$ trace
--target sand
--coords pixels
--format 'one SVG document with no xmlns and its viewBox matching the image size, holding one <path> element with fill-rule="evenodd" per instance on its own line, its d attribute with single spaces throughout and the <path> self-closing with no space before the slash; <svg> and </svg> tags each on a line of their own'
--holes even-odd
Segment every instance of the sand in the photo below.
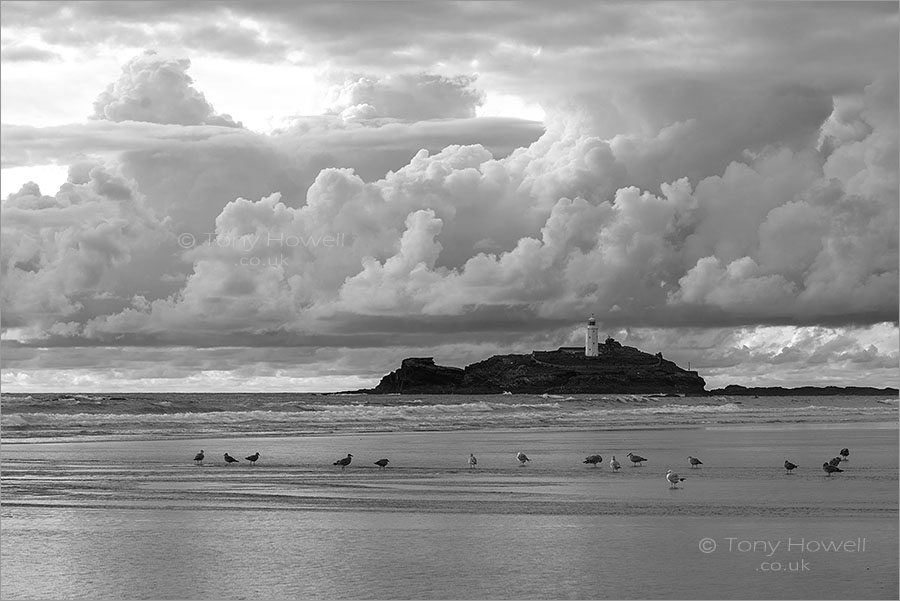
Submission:
<svg viewBox="0 0 900 601">
<path fill-rule="evenodd" d="M 2 598 L 19 598 L 896 598 L 898 590 L 898 435 L 896 424 L 802 425 L 630 430 L 538 430 L 352 434 L 295 438 L 246 438 L 3 445 Z M 846 446 L 852 451 L 843 473 L 827 477 L 820 465 Z M 673 491 L 663 477 L 670 467 L 688 479 Z M 632 467 L 625 456 L 630 450 L 650 459 L 643 467 Z M 346 471 L 330 464 L 349 453 L 355 457 Z M 603 455 L 603 463 L 595 467 L 581 462 L 594 452 Z M 207 452 L 204 467 L 195 466 L 191 460 L 201 447 Z M 613 474 L 607 462 L 614 453 L 624 468 Z M 243 461 L 227 467 L 221 456 L 226 451 Z M 791 475 L 781 467 L 786 458 L 801 466 Z M 525 451 L 533 461 L 520 467 L 514 454 Z M 702 459 L 702 469 L 689 469 L 688 454 Z M 258 450 L 262 458 L 252 467 L 242 459 Z M 385 471 L 372 463 L 383 456 L 392 460 Z M 469 452 L 478 456 L 478 468 L 467 467 Z"/>
</svg>

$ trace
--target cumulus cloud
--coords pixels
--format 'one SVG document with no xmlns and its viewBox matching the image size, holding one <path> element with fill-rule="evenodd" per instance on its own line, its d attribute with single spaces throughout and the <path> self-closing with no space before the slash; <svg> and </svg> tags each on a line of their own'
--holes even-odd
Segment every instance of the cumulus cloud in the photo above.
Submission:
<svg viewBox="0 0 900 601">
<path fill-rule="evenodd" d="M 880 114 L 882 88 L 871 88 L 859 113 L 872 131 L 861 140 L 847 139 L 825 158 L 815 149 L 773 148 L 729 165 L 722 174 L 705 177 L 693 186 L 687 177 L 661 185 L 659 194 L 627 184 L 631 172 L 617 154 L 617 146 L 585 131 L 579 115 L 553 122 L 539 140 L 500 159 L 481 146 L 450 146 L 434 154 L 420 150 L 408 164 L 369 183 L 348 169 L 322 169 L 300 202 L 264 191 L 257 201 L 240 198 L 224 206 L 215 221 L 215 242 L 183 255 L 194 266 L 179 296 L 153 299 L 144 307 L 127 309 L 121 316 L 100 316 L 88 331 L 99 336 L 152 322 L 154 331 L 196 329 L 215 331 L 222 337 L 246 334 L 248 319 L 259 332 L 310 327 L 338 311 L 362 315 L 462 316 L 480 307 L 520 307 L 542 320 L 593 312 L 606 324 L 684 325 L 835 321 L 868 322 L 894 319 L 897 303 L 896 177 L 891 177 L 886 158 L 896 152 L 896 122 Z M 344 246 L 277 245 L 270 242 L 249 247 L 223 243 L 238 240 L 310 240 L 344 233 Z M 239 265 L 245 255 L 268 261 L 277 255 L 287 260 L 271 270 Z"/>
<path fill-rule="evenodd" d="M 151 49 L 127 63 L 122 70 L 122 74 L 116 82 L 110 84 L 94 103 L 94 112 L 90 118 L 114 121 L 142 121 L 155 123 L 189 125 L 217 125 L 231 127 L 241 127 L 241 123 L 233 121 L 230 115 L 218 115 L 203 94 L 193 87 L 193 79 L 186 73 L 190 66 L 190 59 L 166 58 Z"/>
<path fill-rule="evenodd" d="M 376 76 L 359 76 L 348 79 L 341 85 L 332 87 L 328 94 L 330 98 L 330 112 L 338 114 L 346 121 L 354 121 L 385 118 L 417 121 L 431 119 L 464 118 L 474 117 L 476 108 L 484 102 L 484 94 L 473 88 L 474 78 L 462 74 L 451 78 L 429 73 Z"/>
<path fill-rule="evenodd" d="M 238 246 L 217 243 L 184 256 L 194 264 L 183 294 L 95 321 L 90 332 L 101 336 L 151 322 L 155 331 L 193 329 L 214 332 L 223 339 L 246 334 L 249 321 L 261 332 L 327 330 L 336 314 L 385 317 L 424 314 L 423 335 L 445 318 L 462 318 L 486 307 L 523 310 L 522 319 L 561 320 L 592 311 L 605 325 L 658 326 L 745 325 L 757 323 L 872 323 L 895 319 L 897 302 L 896 182 L 874 168 L 897 149 L 887 142 L 892 122 L 870 117 L 871 133 L 861 140 L 848 140 L 826 158 L 813 149 L 773 148 L 729 165 L 722 174 L 703 178 L 694 186 L 687 177 L 662 185 L 658 194 L 627 184 L 629 169 L 617 158 L 615 145 L 582 131 L 577 119 L 552 124 L 540 140 L 499 160 L 481 146 L 450 146 L 435 154 L 420 151 L 406 166 L 368 183 L 348 169 L 323 169 L 300 204 L 286 203 L 281 195 L 229 202 L 215 221 L 217 241 L 243 240 Z M 345 233 L 343 246 L 267 243 L 248 247 L 250 239 L 308 241 Z M 849 155 L 840 179 L 825 176 L 847 145 L 866 145 L 867 153 Z M 241 256 L 254 256 L 260 266 L 277 255 L 287 260 L 270 269 L 239 267 Z M 865 107 L 878 107 L 878 96 L 870 94 Z"/>
<path fill-rule="evenodd" d="M 150 214 L 132 183 L 104 165 L 75 165 L 70 171 L 70 179 L 55 196 L 42 195 L 36 184 L 28 184 L 4 201 L 1 251 L 3 288 L 2 299 L 4 327 L 27 328 L 37 339 L 52 334 L 77 334 L 85 316 L 103 312 L 118 311 L 130 303 L 133 295 L 141 293 L 153 296 L 173 291 L 162 282 L 162 275 L 172 267 L 171 255 L 175 247 L 174 238 L 165 225 Z"/>
<path fill-rule="evenodd" d="M 420 149 L 443 149 L 449 145 L 483 143 L 491 155 L 501 157 L 541 136 L 542 125 L 517 119 L 485 118 L 430 121 L 419 123 L 391 123 L 362 126 L 341 123 L 335 116 L 299 121 L 294 127 L 268 136 L 239 128 L 103 121 L 52 127 L 5 126 L 0 134 L 3 167 L 33 163 L 68 163 L 86 155 L 115 158 L 121 165 L 122 171 L 137 182 L 149 206 L 160 216 L 170 217 L 174 229 L 199 235 L 212 232 L 215 219 L 227 203 L 237 197 L 258 198 L 279 192 L 291 207 L 306 203 L 307 190 L 321 170 L 329 167 L 350 168 L 367 182 L 380 179 L 390 172 L 403 168 Z"/>
</svg>

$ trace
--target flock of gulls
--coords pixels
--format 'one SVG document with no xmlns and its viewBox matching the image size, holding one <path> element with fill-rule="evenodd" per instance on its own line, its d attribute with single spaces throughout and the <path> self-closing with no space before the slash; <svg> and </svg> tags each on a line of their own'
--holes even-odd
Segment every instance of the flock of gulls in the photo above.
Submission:
<svg viewBox="0 0 900 601">
<path fill-rule="evenodd" d="M 845 471 L 838 466 L 843 462 L 849 461 L 849 448 L 842 448 L 838 455 L 823 464 L 823 470 L 829 478 L 833 473 L 840 473 Z M 671 488 L 677 488 L 678 483 L 683 482 L 687 479 L 670 469 L 665 473 L 665 478 Z M 632 467 L 641 467 L 648 459 L 630 452 L 626 455 L 632 463 Z M 593 454 L 586 457 L 583 463 L 592 465 L 595 467 L 603 462 L 603 457 L 599 454 Z M 342 471 L 351 464 L 353 455 L 348 453 L 346 457 L 336 460 L 333 465 L 340 466 Z M 704 464 L 699 458 L 688 455 L 687 459 L 691 469 L 697 469 Z M 532 460 L 521 450 L 515 457 L 521 467 Z M 618 472 L 622 467 L 614 454 L 608 463 L 613 472 Z M 789 475 L 791 473 L 800 466 L 786 459 L 783 465 Z M 194 457 L 195 464 L 202 466 L 205 458 L 204 450 L 200 450 Z M 244 458 L 252 466 L 260 459 L 260 452 L 255 453 Z M 226 452 L 223 457 L 226 465 L 241 462 Z M 386 468 L 390 460 L 382 457 L 373 463 L 382 469 Z M 469 468 L 476 468 L 478 461 L 474 454 L 470 454 L 467 461 Z"/>
<path fill-rule="evenodd" d="M 834 473 L 841 473 L 845 471 L 838 466 L 843 462 L 849 461 L 849 449 L 846 447 L 840 450 L 839 454 L 823 464 L 822 468 L 826 475 L 830 476 Z M 785 460 L 784 465 L 787 473 L 792 473 L 793 470 L 799 467 L 798 465 L 793 463 L 789 460 Z"/>
<path fill-rule="evenodd" d="M 201 448 L 200 452 L 195 455 L 194 460 L 195 464 L 202 466 L 205 458 L 205 452 Z M 224 452 L 224 460 L 226 465 L 230 465 L 234 463 L 240 463 L 240 461 L 231 456 L 228 452 Z M 260 452 L 255 452 L 254 454 L 246 457 L 244 459 L 250 463 L 252 467 L 260 457 Z"/>
</svg>

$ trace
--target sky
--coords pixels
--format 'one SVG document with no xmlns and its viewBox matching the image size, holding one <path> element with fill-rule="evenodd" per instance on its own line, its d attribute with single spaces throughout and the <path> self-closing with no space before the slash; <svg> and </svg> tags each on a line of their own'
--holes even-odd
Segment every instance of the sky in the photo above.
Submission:
<svg viewBox="0 0 900 601">
<path fill-rule="evenodd" d="M 700 372 L 708 386 L 900 386 L 898 309 L 898 84 L 900 27 L 897 2 L 262 2 L 3 2 L 0 6 L 0 218 L 0 350 L 3 391 L 338 391 L 373 386 L 407 356 L 431 356 L 441 365 L 463 366 L 495 355 L 583 344 L 586 318 L 595 315 L 601 334 Z"/>
</svg>

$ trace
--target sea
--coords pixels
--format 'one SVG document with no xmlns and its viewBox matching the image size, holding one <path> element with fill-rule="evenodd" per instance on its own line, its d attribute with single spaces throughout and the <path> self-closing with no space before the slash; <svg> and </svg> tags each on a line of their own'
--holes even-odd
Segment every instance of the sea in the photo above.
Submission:
<svg viewBox="0 0 900 601">
<path fill-rule="evenodd" d="M 0 427 L 5 441 L 112 440 L 151 438 L 182 438 L 239 435 L 276 436 L 352 433 L 553 428 L 602 428 L 606 429 L 693 426 L 699 425 L 805 423 L 836 424 L 897 420 L 898 398 L 893 396 L 757 396 L 577 395 L 375 395 L 351 393 L 314 394 L 272 393 L 148 393 L 140 394 L 3 394 Z"/>
<path fill-rule="evenodd" d="M 898 399 L 892 395 L 859 396 L 447 395 L 114 393 L 110 394 L 3 394 L 0 422 L 0 599 L 898 599 L 898 473 Z M 850 453 L 829 476 L 821 466 L 846 446 Z M 665 478 L 670 468 L 682 477 L 674 487 Z M 598 465 L 583 463 L 593 453 L 604 457 Z M 782 466 L 786 458 L 799 466 L 790 473 Z M 350 454 L 353 460 L 346 468 L 334 463 Z M 385 469 L 374 464 L 381 457 L 391 460 Z M 524 464 L 515 459 L 520 450 L 530 457 Z M 224 462 L 225 452 L 239 460 L 233 465 Z M 647 460 L 629 462 L 629 451 Z M 691 468 L 688 455 L 703 460 Z M 259 452 L 255 465 L 245 458 Z"/>
</svg>

